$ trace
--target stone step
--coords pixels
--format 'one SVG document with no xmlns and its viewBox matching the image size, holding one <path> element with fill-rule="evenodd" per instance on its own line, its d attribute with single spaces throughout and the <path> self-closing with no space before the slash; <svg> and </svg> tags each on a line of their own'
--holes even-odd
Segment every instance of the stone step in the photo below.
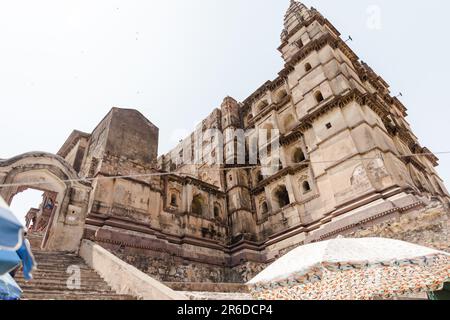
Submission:
<svg viewBox="0 0 450 320">
<path fill-rule="evenodd" d="M 76 264 L 71 264 L 65 265 L 57 264 L 53 265 L 48 263 L 46 264 L 39 264 L 39 262 L 36 271 L 49 272 L 56 272 L 67 273 L 67 269 L 72 266 L 77 266 L 81 272 L 85 271 L 89 271 L 91 270 L 88 266 L 84 265 Z"/>
<path fill-rule="evenodd" d="M 33 251 L 33 255 L 37 257 L 43 258 L 47 257 L 54 258 L 58 258 L 62 259 L 67 258 L 75 258 L 79 259 L 79 255 L 78 257 L 75 253 L 54 252 L 37 251 Z"/>
<path fill-rule="evenodd" d="M 61 270 L 54 268 L 38 269 L 34 270 L 33 275 L 35 279 L 38 276 L 48 277 L 53 276 L 63 276 L 68 277 L 74 274 L 74 272 L 67 272 L 68 268 L 64 267 L 63 266 Z M 87 269 L 80 269 L 80 275 L 83 276 L 91 276 L 98 275 L 98 274 L 91 270 Z"/>
<path fill-rule="evenodd" d="M 250 300 L 254 300 L 254 299 L 251 294 L 247 293 L 241 293 L 209 292 L 205 292 L 185 291 L 179 291 L 180 293 L 184 295 L 190 300 L 222 300 L 229 301 Z"/>
<path fill-rule="evenodd" d="M 66 284 L 60 284 L 62 285 L 47 283 L 41 283 L 39 284 L 25 284 L 19 285 L 24 292 L 32 292 L 33 290 L 44 291 L 66 291 L 81 292 L 79 293 L 86 292 L 107 293 L 111 293 L 111 288 L 103 286 L 104 287 L 89 285 L 83 286 L 82 284 L 79 289 L 72 289 L 68 288 Z"/>
<path fill-rule="evenodd" d="M 66 270 L 68 267 L 75 266 L 79 267 L 82 270 L 86 270 L 90 269 L 88 266 L 82 263 L 75 261 L 71 263 L 64 263 L 56 261 L 54 262 L 48 262 L 48 261 L 44 263 L 40 262 L 37 263 L 37 269 L 43 270 L 48 269 Z"/>
<path fill-rule="evenodd" d="M 32 280 L 33 282 L 38 281 L 46 281 L 50 280 L 59 281 L 65 281 L 71 276 L 65 273 L 64 274 L 58 273 L 44 273 L 34 272 L 33 275 L 34 279 Z M 104 280 L 96 273 L 91 272 L 93 273 L 89 274 L 85 274 L 81 273 L 81 281 L 82 281 L 97 282 L 95 281 L 103 282 Z M 26 282 L 22 274 L 16 274 L 15 279 L 17 281 L 22 281 Z"/>
<path fill-rule="evenodd" d="M 19 286 L 25 291 L 39 290 L 54 291 L 87 291 L 98 292 L 111 293 L 111 288 L 106 285 L 81 284 L 80 289 L 73 289 L 65 283 L 60 284 L 50 283 L 40 283 L 36 284 L 24 283 L 18 283 Z"/>
<path fill-rule="evenodd" d="M 53 285 L 67 285 L 69 278 L 63 279 L 46 278 L 46 279 L 39 278 L 31 281 L 25 281 L 24 279 L 16 278 L 16 282 L 20 285 L 26 286 L 30 286 Z M 81 278 L 80 281 L 81 286 L 85 286 L 86 287 L 88 286 L 104 288 L 111 288 L 101 279 L 85 279 Z M 68 283 L 72 283 L 72 281 L 71 281 Z"/>
<path fill-rule="evenodd" d="M 96 292 L 91 293 L 89 292 L 84 292 L 80 293 L 65 291 L 61 292 L 41 291 L 32 291 L 32 292 L 23 293 L 22 300 L 135 300 L 132 296 L 115 294 L 100 294 Z"/>
<path fill-rule="evenodd" d="M 22 300 L 27 301 L 41 301 L 45 300 L 50 301 L 109 301 L 113 300 L 117 301 L 126 300 L 135 300 L 128 297 L 124 297 L 116 295 L 106 296 L 80 296 L 62 295 L 64 296 L 58 295 L 44 295 L 38 294 L 40 295 L 22 297 L 21 301 Z"/>
<path fill-rule="evenodd" d="M 77 259 L 67 259 L 63 260 L 55 259 L 49 259 L 35 258 L 36 261 L 38 265 L 54 265 L 52 264 L 58 263 L 61 265 L 71 265 L 76 264 L 85 265 L 84 261 L 81 261 Z"/>
<path fill-rule="evenodd" d="M 80 260 L 80 258 L 74 255 L 61 256 L 55 255 L 40 255 L 33 253 L 34 257 L 41 260 L 50 260 L 65 261 Z"/>
<path fill-rule="evenodd" d="M 44 256 L 63 257 L 78 257 L 76 253 L 74 252 L 63 252 L 53 251 L 37 250 L 32 248 L 33 254 L 37 256 Z"/>
<path fill-rule="evenodd" d="M 35 256 L 35 259 L 38 265 L 46 265 L 50 264 L 51 265 L 55 263 L 58 263 L 64 265 L 69 265 L 76 264 L 85 265 L 84 261 L 82 261 L 78 259 L 63 259 L 65 260 L 59 259 L 48 259 L 36 258 Z"/>
<path fill-rule="evenodd" d="M 42 265 L 58 263 L 65 265 L 78 264 L 84 265 L 84 262 L 79 260 L 80 259 L 63 259 L 65 260 L 57 259 L 50 259 L 34 258 L 38 261 L 38 265 Z"/>
<path fill-rule="evenodd" d="M 66 261 L 81 260 L 80 258 L 74 255 L 59 256 L 57 255 L 41 255 L 33 253 L 34 257 L 41 260 L 49 260 Z"/>
<path fill-rule="evenodd" d="M 37 264 L 37 268 L 33 274 L 34 279 L 26 282 L 20 270 L 16 275 L 16 280 L 23 290 L 22 300 L 135 300 L 132 296 L 119 294 L 115 293 L 105 281 L 95 271 L 85 264 L 84 260 L 75 254 L 67 252 L 46 252 L 38 248 L 42 240 L 42 236 L 35 236 L 29 235 L 29 241 L 35 244 L 32 249 Z M 77 266 L 80 271 L 80 279 L 81 281 L 79 290 L 70 290 L 67 285 L 67 281 L 74 273 L 67 273 L 68 268 L 72 266 Z"/>
</svg>

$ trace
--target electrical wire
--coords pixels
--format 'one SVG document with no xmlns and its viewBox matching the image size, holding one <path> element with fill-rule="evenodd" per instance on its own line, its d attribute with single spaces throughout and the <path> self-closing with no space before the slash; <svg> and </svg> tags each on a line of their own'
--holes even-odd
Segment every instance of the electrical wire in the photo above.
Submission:
<svg viewBox="0 0 450 320">
<path fill-rule="evenodd" d="M 87 183 L 100 180 L 118 179 L 146 178 L 176 175 L 187 177 L 192 176 L 192 173 L 171 171 L 173 172 L 158 172 L 137 174 L 106 176 L 90 177 L 75 179 L 71 179 L 59 180 L 64 183 L 82 182 Z M 331 160 L 315 161 L 311 161 L 307 160 L 300 162 L 287 163 L 288 166 L 293 166 L 303 164 L 313 164 L 336 163 L 343 161 L 377 160 L 379 159 L 384 160 L 381 152 L 378 157 L 358 157 L 350 159 Z M 237 170 L 261 168 L 273 168 L 277 165 L 257 165 L 239 166 L 231 168 L 223 167 L 217 167 L 213 164 L 211 168 L 194 169 L 197 171 L 203 172 L 208 171 L 224 171 Z M 35 181 L 37 182 L 0 184 L 0 188 L 15 187 L 20 187 L 25 186 L 30 187 L 34 186 L 50 184 L 50 182 Z M 407 158 L 434 155 L 445 155 L 450 154 L 450 151 L 443 151 L 445 152 L 423 153 L 403 155 L 396 155 L 397 158 Z M 205 163 L 201 165 L 208 164 Z"/>
</svg>

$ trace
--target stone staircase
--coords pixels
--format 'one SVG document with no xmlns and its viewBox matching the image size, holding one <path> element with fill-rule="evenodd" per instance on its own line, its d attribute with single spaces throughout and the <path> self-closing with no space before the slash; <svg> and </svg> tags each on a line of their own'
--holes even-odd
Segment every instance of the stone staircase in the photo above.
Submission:
<svg viewBox="0 0 450 320">
<path fill-rule="evenodd" d="M 31 282 L 26 282 L 23 277 L 22 272 L 17 272 L 15 279 L 24 292 L 23 292 L 22 300 L 136 300 L 132 296 L 116 294 L 99 275 L 95 271 L 85 264 L 84 260 L 75 254 L 59 252 L 49 252 L 41 250 L 40 247 L 43 238 L 43 234 L 33 233 L 27 236 L 32 248 L 38 266 L 37 270 L 33 273 L 34 278 Z M 242 284 L 224 283 L 196 283 L 166 282 L 165 285 L 182 294 L 189 300 L 253 300 L 246 286 Z M 78 273 L 80 281 L 78 284 L 75 277 Z"/>
<path fill-rule="evenodd" d="M 118 294 L 112 290 L 102 278 L 93 270 L 86 265 L 83 259 L 74 254 L 58 252 L 48 252 L 39 250 L 39 245 L 43 235 L 28 235 L 38 267 L 37 270 L 33 273 L 34 279 L 28 282 L 25 281 L 21 271 L 17 272 L 15 279 L 23 291 L 22 300 L 135 300 L 132 296 Z"/>
</svg>

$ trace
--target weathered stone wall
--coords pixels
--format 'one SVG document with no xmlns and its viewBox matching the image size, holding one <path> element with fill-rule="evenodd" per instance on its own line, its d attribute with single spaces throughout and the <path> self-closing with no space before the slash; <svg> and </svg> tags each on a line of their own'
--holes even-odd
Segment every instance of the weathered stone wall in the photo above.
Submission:
<svg viewBox="0 0 450 320">
<path fill-rule="evenodd" d="M 381 223 L 366 227 L 361 228 L 360 230 L 347 235 L 345 237 L 380 237 L 396 239 L 405 241 L 445 251 L 450 252 L 450 211 L 448 207 L 439 201 L 434 201 L 424 209 L 404 214 L 399 217 L 385 221 Z"/>
<path fill-rule="evenodd" d="M 101 244 L 102 246 L 122 260 L 135 267 L 154 278 L 160 281 L 167 282 L 196 282 L 225 283 L 232 282 L 241 283 L 243 280 L 238 271 L 233 270 L 225 266 L 221 266 L 190 261 L 172 255 L 159 252 L 153 252 L 149 250 L 142 250 L 126 248 Z"/>
<path fill-rule="evenodd" d="M 243 283 L 245 283 L 249 281 L 262 271 L 271 264 L 258 263 L 252 262 L 247 262 L 234 268 L 233 267 L 233 271 L 240 275 L 239 276 L 239 277 Z"/>
<path fill-rule="evenodd" d="M 345 234 L 345 237 L 352 238 L 375 237 L 380 237 L 400 240 L 448 252 L 450 253 L 450 210 L 449 205 L 438 200 L 434 200 L 424 208 L 406 213 L 391 219 L 361 227 L 360 230 Z M 247 282 L 271 264 L 269 263 L 265 264 L 261 263 L 247 262 L 232 269 L 238 274 L 242 282 Z M 279 252 L 279 258 L 302 244 L 300 243 Z"/>
</svg>

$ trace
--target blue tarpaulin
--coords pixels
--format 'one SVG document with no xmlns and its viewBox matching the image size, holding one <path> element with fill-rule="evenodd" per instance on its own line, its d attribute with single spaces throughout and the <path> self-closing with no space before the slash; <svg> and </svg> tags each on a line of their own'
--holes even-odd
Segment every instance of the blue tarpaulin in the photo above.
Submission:
<svg viewBox="0 0 450 320">
<path fill-rule="evenodd" d="M 35 263 L 28 240 L 23 240 L 24 228 L 22 225 L 10 210 L 4 200 L 0 196 L 0 276 L 12 270 L 21 264 L 22 264 L 23 273 L 26 280 L 32 280 L 32 272 L 35 266 Z"/>
<path fill-rule="evenodd" d="M 23 235 L 24 227 L 11 211 L 5 202 L 0 196 L 0 249 L 12 250 L 17 251 L 22 245 L 23 239 Z"/>
<path fill-rule="evenodd" d="M 0 251 L 0 275 L 2 275 L 11 271 L 15 268 L 20 265 L 21 261 L 20 258 L 16 252 L 17 251 L 1 250 Z"/>
<path fill-rule="evenodd" d="M 5 274 L 5 275 L 0 276 L 0 300 L 19 300 L 21 296 L 22 292 L 22 291 L 15 281 L 9 274 Z"/>
</svg>

